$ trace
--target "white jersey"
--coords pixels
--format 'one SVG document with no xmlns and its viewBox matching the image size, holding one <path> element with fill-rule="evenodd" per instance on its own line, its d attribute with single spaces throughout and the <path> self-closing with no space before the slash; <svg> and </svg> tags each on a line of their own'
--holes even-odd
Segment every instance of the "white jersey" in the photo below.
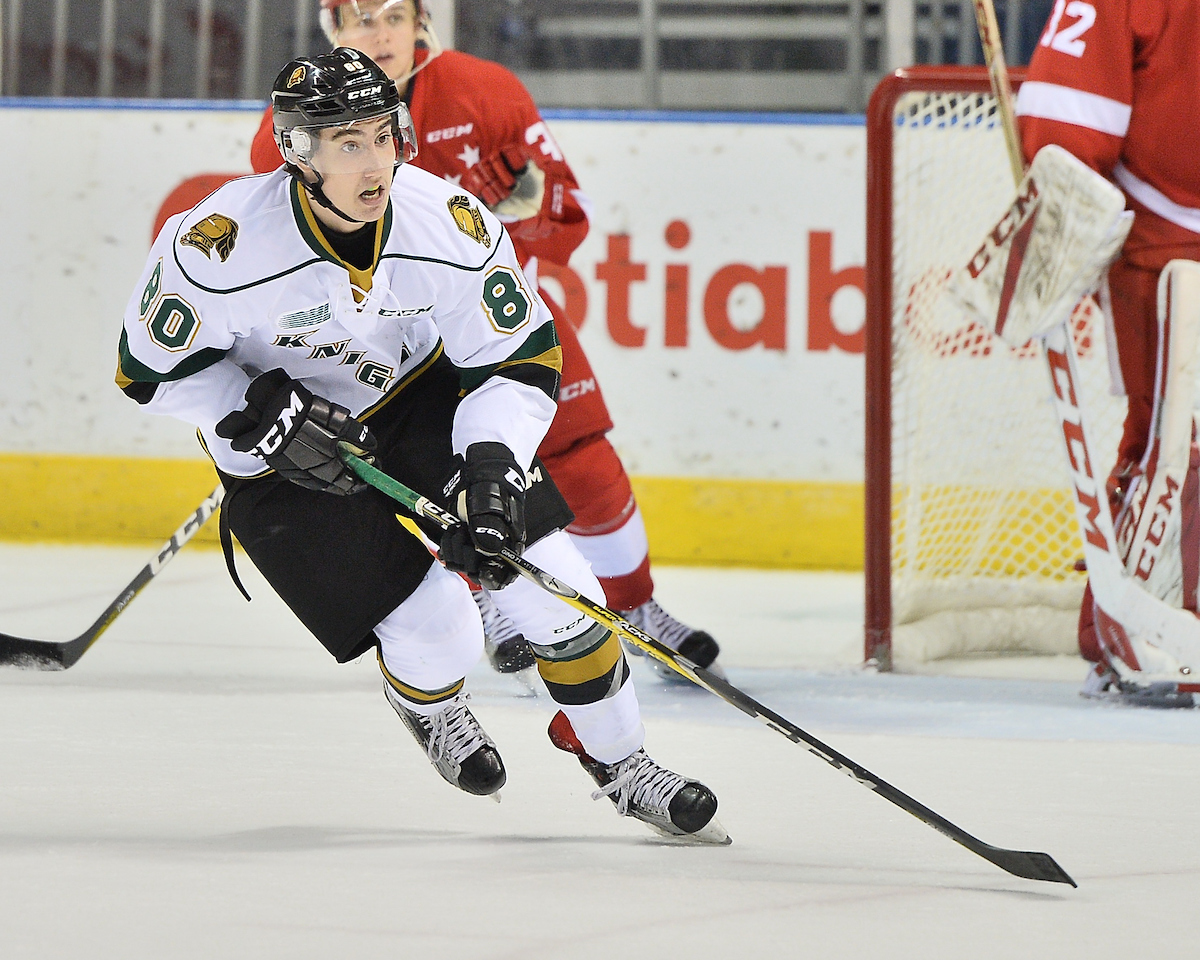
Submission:
<svg viewBox="0 0 1200 960">
<path fill-rule="evenodd" d="M 303 189 L 284 171 L 232 180 L 188 212 L 169 219 L 159 234 L 124 316 L 117 383 L 150 411 L 193 423 L 218 467 L 233 476 L 252 476 L 266 472 L 262 460 L 236 451 L 215 434 L 214 425 L 232 411 L 244 408 L 246 387 L 261 373 L 281 367 L 315 394 L 347 407 L 355 416 L 366 417 L 430 365 L 443 350 L 462 373 L 464 397 L 456 413 L 451 444 L 457 454 L 476 441 L 503 442 L 527 468 L 554 415 L 561 356 L 550 313 L 523 275 L 509 237 L 489 211 L 455 186 L 408 164 L 397 170 L 386 215 L 377 223 L 375 268 L 361 271 L 341 260 L 326 241 Z"/>
</svg>

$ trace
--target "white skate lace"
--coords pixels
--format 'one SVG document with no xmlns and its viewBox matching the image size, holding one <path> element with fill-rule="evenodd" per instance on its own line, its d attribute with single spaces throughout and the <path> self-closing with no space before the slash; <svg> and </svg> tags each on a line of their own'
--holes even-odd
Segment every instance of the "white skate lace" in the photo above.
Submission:
<svg viewBox="0 0 1200 960">
<path fill-rule="evenodd" d="M 445 756 L 459 764 L 477 750 L 488 742 L 479 725 L 466 707 L 470 695 L 463 695 L 453 700 L 451 706 L 426 718 L 430 722 L 431 731 L 427 749 L 429 759 L 434 763 Z"/>
<path fill-rule="evenodd" d="M 687 781 L 671 771 L 659 766 L 640 750 L 615 766 L 618 775 L 608 784 L 592 793 L 593 801 L 616 793 L 616 812 L 622 816 L 628 815 L 630 808 L 652 811 L 667 817 L 669 801 Z"/>
<path fill-rule="evenodd" d="M 695 632 L 692 628 L 678 621 L 664 610 L 655 600 L 652 599 L 624 615 L 628 620 L 640 629 L 674 650 L 678 650 L 683 641 Z"/>
<path fill-rule="evenodd" d="M 483 623 L 485 639 L 493 649 L 506 641 L 515 637 L 522 636 L 513 623 L 500 612 L 488 592 L 483 590 L 473 590 L 472 595 L 480 612 Z"/>
</svg>

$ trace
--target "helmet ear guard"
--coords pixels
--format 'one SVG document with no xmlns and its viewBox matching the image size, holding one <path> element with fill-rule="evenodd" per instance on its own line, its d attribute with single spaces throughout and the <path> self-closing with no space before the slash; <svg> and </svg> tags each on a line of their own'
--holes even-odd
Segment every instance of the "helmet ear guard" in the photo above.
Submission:
<svg viewBox="0 0 1200 960">
<path fill-rule="evenodd" d="M 307 164 L 315 154 L 315 145 L 311 134 L 305 128 L 294 128 L 290 130 L 281 131 L 279 135 L 281 152 L 288 164 L 294 164 L 302 162 Z"/>
<path fill-rule="evenodd" d="M 414 123 L 407 105 L 402 102 L 396 112 L 396 128 L 394 132 L 398 146 L 399 155 L 398 163 L 406 163 L 416 158 L 419 150 L 417 137 Z"/>
</svg>

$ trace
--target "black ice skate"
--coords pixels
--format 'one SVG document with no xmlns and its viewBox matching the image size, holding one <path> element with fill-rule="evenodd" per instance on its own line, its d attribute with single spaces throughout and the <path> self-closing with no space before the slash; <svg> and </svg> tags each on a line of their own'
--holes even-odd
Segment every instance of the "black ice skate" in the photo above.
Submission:
<svg viewBox="0 0 1200 960">
<path fill-rule="evenodd" d="M 468 793 L 483 796 L 492 795 L 499 801 L 498 792 L 506 781 L 505 767 L 494 743 L 467 707 L 468 696 L 462 693 L 446 702 L 443 709 L 429 717 L 413 712 L 391 685 L 385 681 L 385 693 L 391 706 L 422 747 L 441 776 L 449 783 Z"/>
<path fill-rule="evenodd" d="M 719 645 L 707 632 L 696 630 L 671 616 L 652 598 L 644 604 L 623 614 L 626 620 L 699 666 L 707 669 L 724 679 L 724 671 L 715 663 L 720 651 Z M 685 677 L 653 658 L 649 657 L 651 667 L 659 677 L 665 680 L 685 684 L 690 683 Z M 627 643 L 627 649 L 638 656 L 646 656 L 643 651 Z"/>
<path fill-rule="evenodd" d="M 591 795 L 594 800 L 608 795 L 620 815 L 639 819 L 661 835 L 671 840 L 722 845 L 731 843 L 730 837 L 716 818 L 717 798 L 710 788 L 697 781 L 688 780 L 658 765 L 641 748 L 626 759 L 613 764 L 603 764 L 588 755 L 576 736 L 566 715 L 559 711 L 553 719 L 548 732 L 555 746 L 578 757 L 582 766 L 600 788 Z"/>
<path fill-rule="evenodd" d="M 483 623 L 486 654 L 494 670 L 502 674 L 511 674 L 534 667 L 536 662 L 533 652 L 524 635 L 520 633 L 512 622 L 500 612 L 487 592 L 483 590 L 472 590 L 472 595 L 479 609 Z"/>
</svg>

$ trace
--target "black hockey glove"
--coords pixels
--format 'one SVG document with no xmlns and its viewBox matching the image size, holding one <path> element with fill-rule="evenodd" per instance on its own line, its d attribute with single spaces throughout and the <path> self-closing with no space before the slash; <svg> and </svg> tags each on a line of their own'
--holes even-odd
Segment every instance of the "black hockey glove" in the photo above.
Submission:
<svg viewBox="0 0 1200 960">
<path fill-rule="evenodd" d="M 316 396 L 278 367 L 254 379 L 246 391 L 247 408 L 228 414 L 215 427 L 217 435 L 228 440 L 235 451 L 252 454 L 262 459 L 281 476 L 305 488 L 343 495 L 358 493 L 368 487 L 338 457 L 336 447 L 338 440 L 349 441 L 361 456 L 376 448 L 376 441 L 368 427 L 350 416 L 346 408 Z"/>
<path fill-rule="evenodd" d="M 523 550 L 525 538 L 525 474 L 506 445 L 492 442 L 470 444 L 463 463 L 448 492 L 452 507 L 465 522 L 449 529 L 442 535 L 439 552 L 447 568 L 463 573 L 490 590 L 498 590 L 510 584 L 517 576 L 517 571 L 497 555 L 504 547 L 519 555 Z"/>
</svg>

